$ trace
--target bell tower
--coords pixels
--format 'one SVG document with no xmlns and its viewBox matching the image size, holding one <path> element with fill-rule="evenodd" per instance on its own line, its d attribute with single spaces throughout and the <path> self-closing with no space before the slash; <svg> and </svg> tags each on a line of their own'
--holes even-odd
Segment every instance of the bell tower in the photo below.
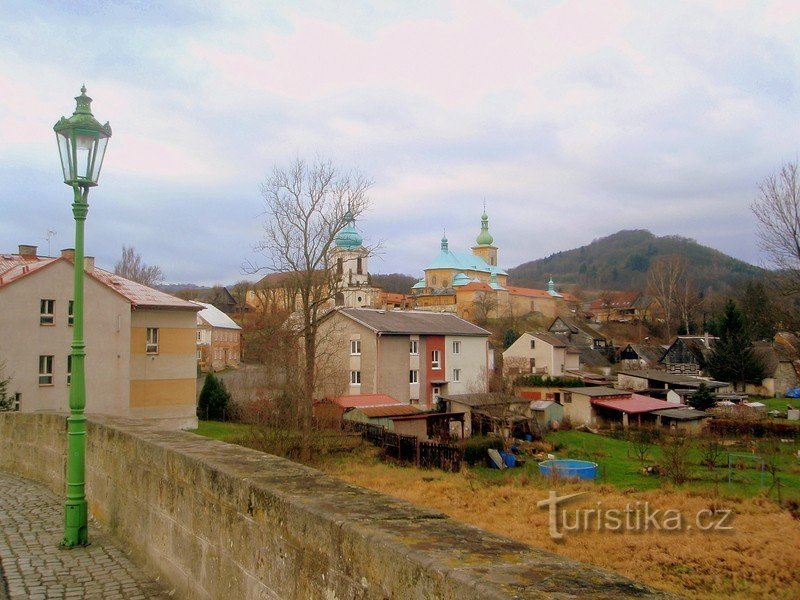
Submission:
<svg viewBox="0 0 800 600">
<path fill-rule="evenodd" d="M 498 248 L 493 243 L 493 236 L 489 233 L 488 224 L 489 218 L 486 212 L 484 203 L 484 211 L 481 217 L 481 230 L 476 239 L 476 245 L 472 247 L 473 254 L 481 258 L 491 266 L 498 266 Z"/>
</svg>

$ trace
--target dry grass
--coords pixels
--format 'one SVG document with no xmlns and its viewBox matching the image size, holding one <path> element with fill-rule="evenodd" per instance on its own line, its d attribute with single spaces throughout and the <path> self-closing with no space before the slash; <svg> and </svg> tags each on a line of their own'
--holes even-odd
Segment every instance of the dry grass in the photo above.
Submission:
<svg viewBox="0 0 800 600">
<path fill-rule="evenodd" d="M 482 478 L 469 471 L 453 474 L 387 465 L 354 456 L 347 460 L 320 465 L 324 470 L 349 482 L 439 510 L 461 521 L 582 561 L 589 562 L 662 589 L 695 598 L 800 598 L 800 522 L 769 500 L 760 497 L 738 500 L 714 498 L 709 494 L 666 489 L 627 493 L 614 487 L 589 484 L 558 484 L 559 494 L 583 490 L 590 491 L 585 500 L 568 505 L 570 510 L 575 507 L 593 507 L 601 500 L 604 508 L 624 508 L 626 503 L 645 502 L 658 509 L 676 508 L 691 519 L 702 509 L 720 507 L 734 510 L 733 531 L 712 533 L 698 531 L 629 533 L 593 532 L 572 532 L 563 542 L 556 543 L 548 536 L 547 511 L 536 508 L 536 502 L 546 497 L 551 484 L 541 479 L 510 476 L 496 480 Z"/>
</svg>

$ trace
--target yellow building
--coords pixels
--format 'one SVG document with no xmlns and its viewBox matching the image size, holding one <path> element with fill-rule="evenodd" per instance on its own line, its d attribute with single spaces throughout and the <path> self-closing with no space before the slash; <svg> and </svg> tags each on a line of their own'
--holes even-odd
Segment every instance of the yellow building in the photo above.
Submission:
<svg viewBox="0 0 800 600">
<path fill-rule="evenodd" d="M 557 292 L 551 278 L 547 291 L 508 285 L 508 273 L 499 266 L 498 249 L 489 231 L 488 216 L 485 212 L 481 218 L 481 229 L 471 253 L 453 252 L 445 235 L 442 239 L 439 254 L 424 271 L 424 276 L 411 288 L 417 309 L 454 312 L 469 319 L 502 316 L 512 313 L 522 315 L 537 313 L 550 318 L 563 314 L 569 314 L 577 303 L 577 299 L 569 294 Z"/>
<path fill-rule="evenodd" d="M 201 307 L 95 267 L 93 258 L 87 257 L 83 266 L 86 274 L 84 290 L 87 414 L 104 414 L 144 418 L 170 428 L 196 428 L 196 313 Z M 5 363 L 5 375 L 11 378 L 8 391 L 16 399 L 16 408 L 22 412 L 67 411 L 71 369 L 73 268 L 74 252 L 66 249 L 59 258 L 37 256 L 35 246 L 20 246 L 19 254 L 0 254 L 0 363 Z"/>
</svg>

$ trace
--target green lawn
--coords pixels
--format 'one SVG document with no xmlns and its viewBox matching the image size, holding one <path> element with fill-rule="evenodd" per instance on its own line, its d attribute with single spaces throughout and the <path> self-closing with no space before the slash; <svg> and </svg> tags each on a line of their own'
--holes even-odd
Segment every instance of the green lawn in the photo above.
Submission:
<svg viewBox="0 0 800 600">
<path fill-rule="evenodd" d="M 240 438 L 249 430 L 249 426 L 245 424 L 228 422 L 208 421 L 200 420 L 197 429 L 188 431 L 196 434 L 227 442 L 235 441 Z"/>
<path fill-rule="evenodd" d="M 576 431 L 551 432 L 547 437 L 548 441 L 561 446 L 553 453 L 560 458 L 574 458 L 597 462 L 600 467 L 600 481 L 609 483 L 623 489 L 630 488 L 641 490 L 657 488 L 667 480 L 663 477 L 641 474 L 642 467 L 629 442 L 611 437 Z M 771 482 L 770 473 L 764 473 L 762 486 L 762 474 L 757 461 L 735 456 L 730 457 L 735 467 L 729 471 L 732 482 L 728 483 L 728 454 L 740 454 L 753 457 L 753 448 L 741 445 L 726 446 L 721 461 L 723 465 L 711 471 L 701 464 L 702 455 L 695 442 L 687 454 L 690 465 L 690 480 L 685 486 L 698 489 L 710 489 L 717 487 L 721 494 L 736 496 L 753 496 L 768 489 Z M 779 466 L 783 497 L 800 498 L 800 464 L 795 454 L 800 447 L 797 442 L 780 444 Z M 663 459 L 660 448 L 652 447 L 646 465 L 658 465 Z"/>
</svg>

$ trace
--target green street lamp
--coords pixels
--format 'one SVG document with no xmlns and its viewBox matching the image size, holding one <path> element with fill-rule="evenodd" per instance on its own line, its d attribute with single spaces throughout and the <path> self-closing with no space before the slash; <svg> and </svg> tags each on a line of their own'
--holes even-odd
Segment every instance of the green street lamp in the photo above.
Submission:
<svg viewBox="0 0 800 600">
<path fill-rule="evenodd" d="M 88 514 L 85 493 L 85 451 L 86 421 L 84 410 L 86 402 L 84 369 L 85 347 L 83 336 L 84 248 L 84 224 L 88 211 L 88 190 L 97 184 L 108 140 L 111 136 L 111 129 L 108 123 L 101 125 L 92 115 L 90 106 L 92 99 L 86 95 L 86 89 L 83 85 L 73 116 L 69 118 L 62 117 L 54 126 L 61 160 L 64 182 L 73 188 L 74 200 L 72 205 L 75 222 L 75 229 L 73 339 L 71 349 L 72 371 L 69 398 L 70 415 L 67 420 L 67 441 L 68 447 L 66 485 L 65 532 L 61 545 L 65 547 L 84 546 L 88 544 Z"/>
</svg>

